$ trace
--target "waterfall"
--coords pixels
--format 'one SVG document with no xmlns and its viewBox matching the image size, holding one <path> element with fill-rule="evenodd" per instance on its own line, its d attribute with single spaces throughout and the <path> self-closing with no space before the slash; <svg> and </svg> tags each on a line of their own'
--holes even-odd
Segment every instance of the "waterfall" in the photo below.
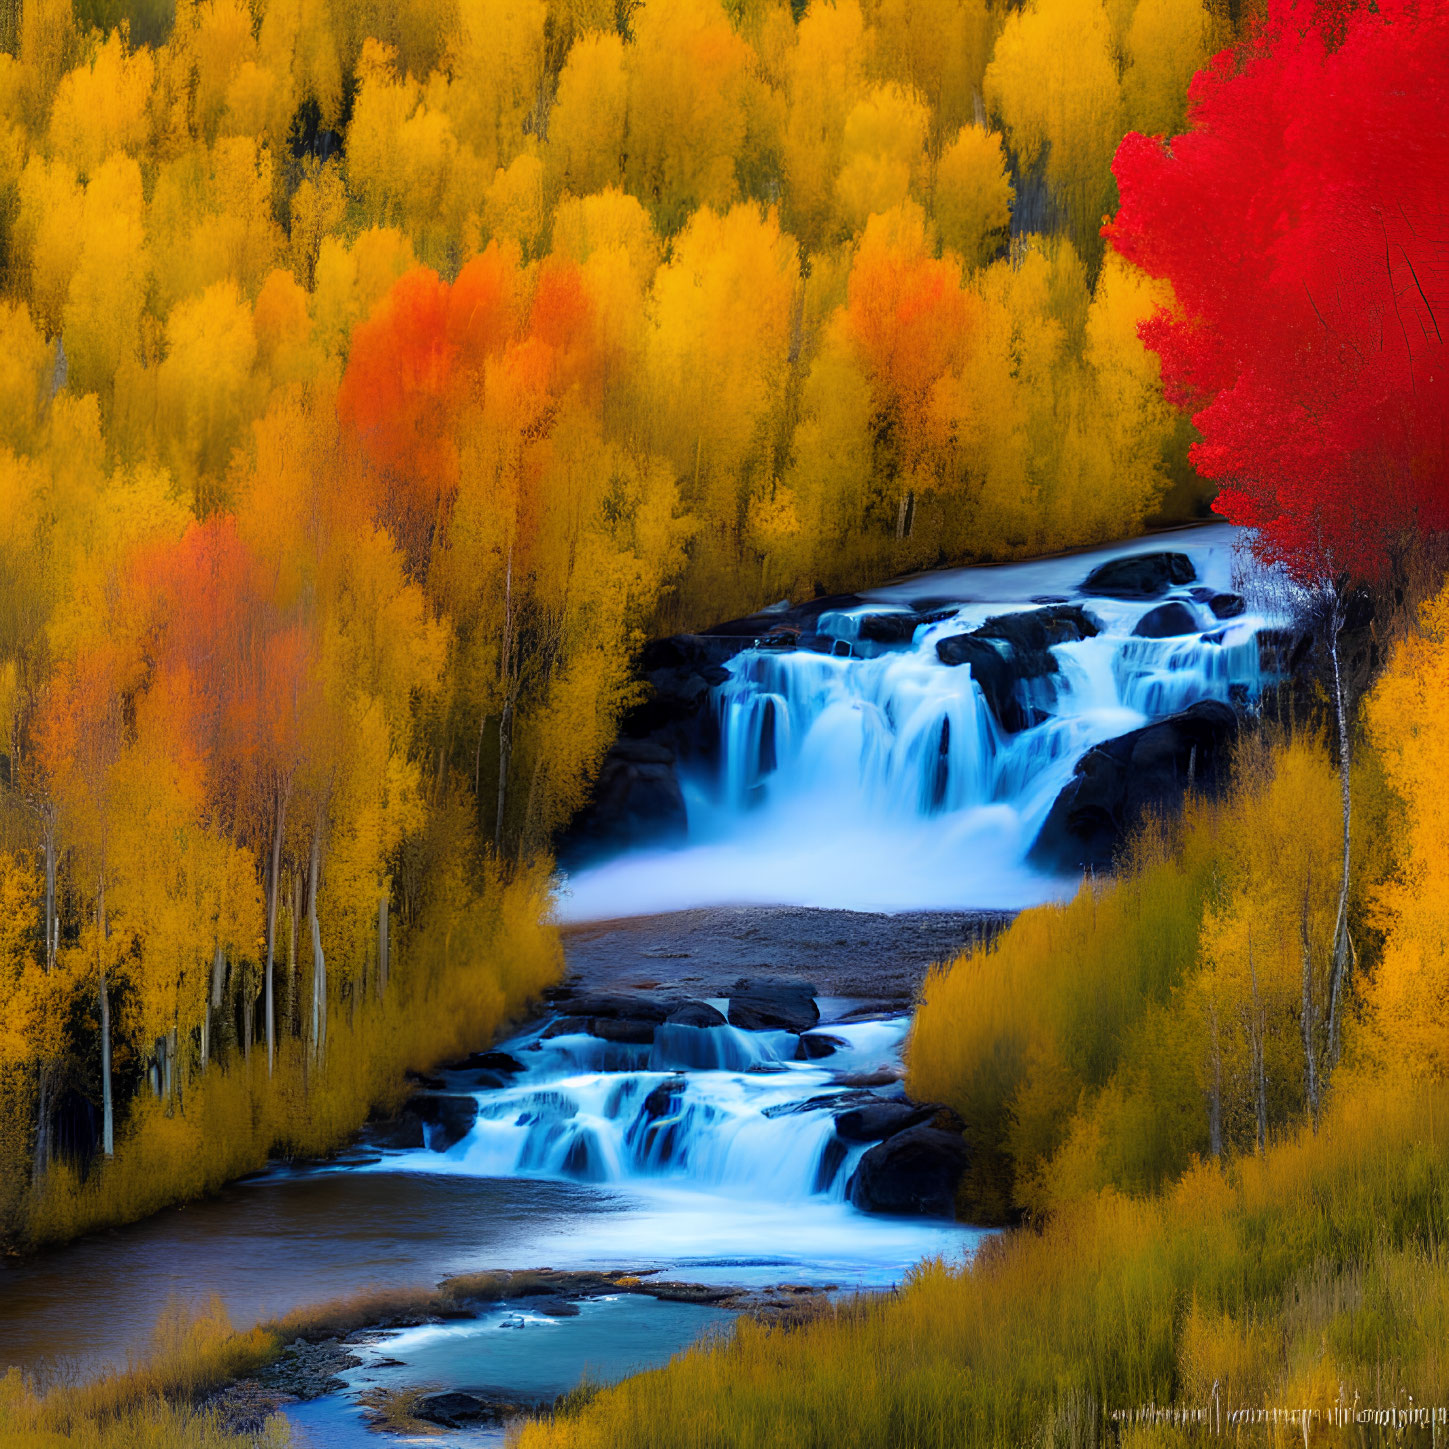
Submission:
<svg viewBox="0 0 1449 1449">
<path fill-rule="evenodd" d="M 650 1045 L 615 1044 L 581 1032 L 548 1036 L 549 1022 L 506 1046 L 524 1067 L 510 1085 L 471 1092 L 478 1109 L 472 1129 L 444 1150 L 420 1149 L 387 1152 L 378 1168 L 496 1178 L 529 1177 L 621 1186 L 676 1183 L 695 1190 L 776 1202 L 813 1199 L 842 1204 L 851 1172 L 867 1144 L 839 1142 L 829 1104 L 847 1090 L 839 1081 L 841 1074 L 896 1064 L 909 1021 L 901 1019 L 834 1024 L 827 1031 L 836 1048 L 825 1062 L 796 1061 L 800 1038 L 787 1031 L 744 1031 L 731 1026 L 661 1026 Z"/>
<path fill-rule="evenodd" d="M 998 567 L 937 571 L 876 591 L 857 606 L 824 612 L 799 648 L 748 648 L 725 664 L 728 677 L 711 691 L 719 741 L 718 756 L 684 770 L 689 835 L 682 848 L 634 849 L 565 881 L 558 905 L 563 919 L 585 919 L 716 904 L 790 904 L 884 910 L 1025 906 L 1071 890 L 1072 882 L 1039 877 L 1023 861 L 1057 795 L 1087 749 L 1207 699 L 1249 705 L 1263 688 L 1258 631 L 1283 622 L 1236 599 L 1221 618 L 1213 602 L 1235 586 L 1236 536 L 1219 524 L 1090 554 Z M 1011 681 L 1011 719 L 1000 718 L 970 663 L 944 663 L 937 645 L 1007 616 L 1049 605 L 1080 607 L 1096 634 L 1050 646 L 1051 662 Z M 1088 594 L 1081 586 L 1103 561 L 1166 549 L 1188 557 L 1196 579 L 1137 600 Z M 1177 628 L 1165 638 L 1137 634 L 1147 613 L 1171 604 Z M 902 617 L 898 627 L 881 628 L 881 615 Z"/>
</svg>

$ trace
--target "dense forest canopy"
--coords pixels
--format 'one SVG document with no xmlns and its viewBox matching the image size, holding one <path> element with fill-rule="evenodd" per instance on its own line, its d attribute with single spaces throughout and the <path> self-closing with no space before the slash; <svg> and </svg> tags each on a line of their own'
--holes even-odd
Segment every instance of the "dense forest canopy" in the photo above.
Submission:
<svg viewBox="0 0 1449 1449">
<path fill-rule="evenodd" d="M 90 1175 L 80 1220 L 61 1210 L 91 1154 L 196 1122 L 223 1089 L 255 1106 L 244 1149 L 200 1173 L 209 1181 L 277 1144 L 319 1143 L 365 1101 L 318 1115 L 315 1093 L 373 1095 L 419 1041 L 416 1017 L 457 968 L 454 916 L 529 918 L 493 897 L 537 899 L 552 834 L 577 810 L 632 692 L 631 657 L 647 631 L 942 560 L 1006 556 L 1123 536 L 1165 506 L 1189 516 L 1205 499 L 1184 461 L 1191 430 L 1160 397 L 1157 362 L 1136 334 L 1166 290 L 1103 248 L 1099 221 L 1115 200 L 1109 160 L 1126 129 L 1180 130 L 1187 80 L 1231 26 L 1196 0 L 1039 0 L 1021 9 L 968 0 L 743 0 L 423 0 L 405 5 L 26 0 L 0 34 L 0 959 L 0 1128 L 8 1234 L 141 1209 L 117 1170 Z M 492 987 L 491 1021 L 547 976 L 550 947 L 538 936 L 535 967 Z"/>
</svg>

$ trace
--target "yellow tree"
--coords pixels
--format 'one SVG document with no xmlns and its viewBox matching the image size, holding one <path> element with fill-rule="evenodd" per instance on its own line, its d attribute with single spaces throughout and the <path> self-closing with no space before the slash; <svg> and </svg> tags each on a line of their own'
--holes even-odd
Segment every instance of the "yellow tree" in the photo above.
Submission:
<svg viewBox="0 0 1449 1449">
<path fill-rule="evenodd" d="M 1122 80 L 1125 128 L 1150 134 L 1173 135 L 1184 130 L 1188 84 L 1210 54 L 1210 18 L 1201 0 L 1137 0 L 1125 41 L 1128 64 Z"/>
<path fill-rule="evenodd" d="M 626 172 L 629 188 L 653 210 L 662 233 L 673 233 L 695 207 L 725 208 L 737 195 L 735 164 L 745 140 L 744 98 L 752 56 L 751 48 L 733 29 L 718 0 L 647 0 L 633 14 L 634 42 L 626 54 L 629 71 L 629 116 Z"/>
<path fill-rule="evenodd" d="M 1046 185 L 1067 219 L 1068 234 L 1079 252 L 1091 257 L 1100 254 L 1099 226 L 1112 196 L 1111 160 L 1122 133 L 1121 98 L 1111 24 L 1100 0 L 1035 0 L 1007 17 L 984 77 L 985 102 L 1000 118 L 1023 173 L 1042 163 Z"/>
<path fill-rule="evenodd" d="M 623 178 L 628 110 L 628 80 L 623 39 L 615 32 L 593 32 L 578 37 L 571 47 L 559 78 L 554 103 L 548 118 L 547 172 L 552 195 L 564 191 L 580 196 L 618 185 Z"/>
<path fill-rule="evenodd" d="M 943 150 L 936 171 L 933 214 L 943 247 L 958 253 L 968 270 L 973 270 L 999 252 L 1006 241 L 1015 191 L 1008 178 L 999 135 L 974 124 L 963 127 Z"/>
<path fill-rule="evenodd" d="M 716 602 L 723 605 L 740 587 L 730 577 L 750 495 L 772 472 L 799 285 L 798 255 L 793 241 L 781 233 L 776 215 L 743 203 L 722 214 L 708 208 L 698 211 L 675 242 L 670 261 L 658 272 L 653 291 L 647 361 L 648 406 L 656 448 L 670 458 L 683 481 L 683 500 L 700 525 L 695 561 L 706 596 L 721 590 Z"/>
<path fill-rule="evenodd" d="M 923 172 L 929 112 L 916 91 L 891 83 L 873 88 L 848 113 L 842 138 L 841 165 L 834 187 L 841 215 L 852 232 L 861 229 L 870 215 L 884 213 L 902 204 Z"/>
<path fill-rule="evenodd" d="M 787 226 L 809 251 L 819 246 L 830 235 L 835 212 L 835 181 L 841 165 L 841 149 L 847 119 L 862 95 L 865 58 L 864 24 L 858 0 L 813 0 L 798 26 L 797 41 L 786 62 L 787 113 L 782 143 L 782 159 L 785 184 L 782 206 Z"/>
</svg>

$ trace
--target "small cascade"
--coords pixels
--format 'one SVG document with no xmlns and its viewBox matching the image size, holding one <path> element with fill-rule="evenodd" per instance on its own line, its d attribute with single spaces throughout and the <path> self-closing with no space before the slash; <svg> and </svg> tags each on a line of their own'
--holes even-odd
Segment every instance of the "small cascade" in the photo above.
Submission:
<svg viewBox="0 0 1449 1449">
<path fill-rule="evenodd" d="M 524 1066 L 509 1085 L 472 1092 L 478 1111 L 471 1130 L 443 1151 L 426 1149 L 386 1153 L 380 1168 L 494 1178 L 541 1178 L 619 1186 L 675 1183 L 692 1190 L 775 1202 L 810 1199 L 843 1203 L 851 1171 L 867 1146 L 839 1142 L 830 1102 L 850 1090 L 838 1080 L 843 1074 L 897 1065 L 908 1022 L 905 1018 L 830 1025 L 831 1056 L 823 1061 L 798 1061 L 800 1037 L 786 1031 L 746 1031 L 730 1026 L 660 1026 L 652 1044 L 615 1045 L 582 1032 L 548 1036 L 549 1022 L 505 1047 Z M 886 1101 L 901 1094 L 897 1086 L 880 1094 Z"/>
<path fill-rule="evenodd" d="M 711 692 L 719 745 L 717 757 L 683 769 L 689 835 L 681 848 L 636 848 L 568 879 L 558 905 L 568 920 L 715 904 L 786 904 L 880 910 L 1022 907 L 1061 893 L 1072 883 L 1039 877 L 1024 861 L 1053 803 L 1087 749 L 1208 700 L 1248 707 L 1264 688 L 1258 633 L 1283 622 L 1231 593 L 1240 566 L 1234 531 L 1222 524 L 1093 554 L 998 567 L 935 572 L 877 592 L 860 605 L 822 613 L 798 647 L 747 648 L 725 664 L 728 677 Z M 1005 711 L 1000 682 L 978 680 L 973 663 L 948 664 L 937 646 L 1008 616 L 1046 606 L 1080 609 L 1094 633 L 1050 646 L 1048 659 L 1024 668 L 1007 646 L 990 642 L 1011 672 Z M 1191 583 L 1164 585 L 1143 599 L 1089 594 L 1081 586 L 1099 563 L 1165 548 L 1191 560 Z"/>
</svg>

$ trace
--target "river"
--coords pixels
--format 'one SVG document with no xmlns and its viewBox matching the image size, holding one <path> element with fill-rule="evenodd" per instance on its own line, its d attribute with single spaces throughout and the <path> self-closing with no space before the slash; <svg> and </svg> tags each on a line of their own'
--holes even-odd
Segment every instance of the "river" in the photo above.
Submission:
<svg viewBox="0 0 1449 1449">
<path fill-rule="evenodd" d="M 612 1041 L 560 1003 L 502 1046 L 513 1066 L 446 1070 L 432 1092 L 465 1114 L 460 1128 L 362 1152 L 338 1165 L 274 1169 L 209 1199 L 5 1268 L 0 1279 L 0 1361 L 87 1373 L 140 1352 L 167 1298 L 219 1295 L 238 1324 L 375 1285 L 432 1285 L 446 1275 L 486 1268 L 631 1268 L 699 1284 L 810 1284 L 847 1292 L 896 1284 L 924 1256 L 969 1256 L 981 1233 L 951 1220 L 864 1213 L 850 1203 L 852 1175 L 871 1142 L 841 1137 L 835 1115 L 846 1098 L 897 1103 L 909 1004 L 925 968 L 971 935 L 976 909 L 1009 910 L 1064 894 L 1076 881 L 1032 871 L 1025 855 L 1052 802 L 1086 748 L 1204 699 L 1249 699 L 1261 684 L 1256 632 L 1274 620 L 1249 605 L 1224 623 L 1208 602 L 1234 585 L 1233 535 L 1224 527 L 1175 534 L 1169 544 L 1192 559 L 1198 592 L 1172 591 L 1194 618 L 1190 632 L 1156 639 L 1133 632 L 1160 602 L 1081 596 L 1085 574 L 1105 559 L 1167 546 L 1157 538 L 1105 552 L 1007 567 L 938 572 L 876 591 L 859 609 L 821 617 L 820 632 L 847 645 L 836 653 L 750 650 L 732 660 L 711 704 L 719 719 L 720 756 L 687 777 L 688 837 L 671 848 L 632 849 L 560 881 L 557 902 L 576 988 L 632 991 L 660 1017 L 684 1000 L 710 1025 L 624 1021 Z M 292 1410 L 299 1431 L 321 1446 L 368 1442 L 356 1396 L 375 1387 L 510 1388 L 537 1399 L 656 1362 L 730 1318 L 722 1309 L 605 1294 L 558 1318 L 506 1303 L 476 1319 L 400 1331 L 363 1344 L 342 1392 Z M 1036 688 L 1030 728 L 1001 730 L 969 670 L 944 665 L 936 642 L 1040 601 L 1083 600 L 1100 627 L 1093 637 L 1056 646 L 1051 688 Z M 819 1024 L 750 1030 L 727 1023 L 736 978 L 764 975 L 809 982 Z M 861 648 L 861 615 L 919 610 L 925 600 L 937 614 L 895 648 Z"/>
</svg>

